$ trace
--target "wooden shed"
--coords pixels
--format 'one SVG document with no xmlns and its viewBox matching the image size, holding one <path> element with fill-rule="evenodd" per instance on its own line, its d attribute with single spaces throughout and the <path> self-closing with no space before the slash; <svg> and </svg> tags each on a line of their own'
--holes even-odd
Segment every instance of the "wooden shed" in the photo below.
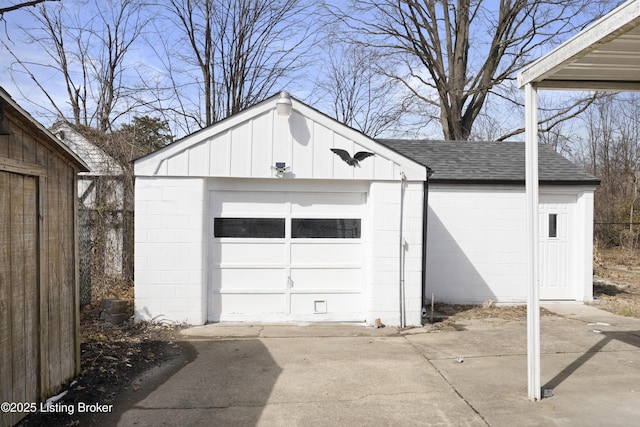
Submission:
<svg viewBox="0 0 640 427">
<path fill-rule="evenodd" d="M 59 391 L 62 385 L 79 373 L 80 364 L 77 226 L 77 173 L 88 170 L 83 161 L 17 104 L 4 89 L 0 88 L 0 402 L 39 402 Z M 0 426 L 13 425 L 27 414 L 4 412 L 0 413 Z"/>
</svg>

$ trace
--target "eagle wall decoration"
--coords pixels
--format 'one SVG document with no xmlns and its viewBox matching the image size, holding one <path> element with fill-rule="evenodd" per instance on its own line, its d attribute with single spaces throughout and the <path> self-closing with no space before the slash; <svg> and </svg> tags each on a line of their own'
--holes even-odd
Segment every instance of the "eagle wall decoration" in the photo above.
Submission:
<svg viewBox="0 0 640 427">
<path fill-rule="evenodd" d="M 332 148 L 331 151 L 337 155 L 344 161 L 349 165 L 354 167 L 359 166 L 359 162 L 375 154 L 371 152 L 362 151 L 355 153 L 353 157 L 345 150 L 341 149 Z"/>
</svg>

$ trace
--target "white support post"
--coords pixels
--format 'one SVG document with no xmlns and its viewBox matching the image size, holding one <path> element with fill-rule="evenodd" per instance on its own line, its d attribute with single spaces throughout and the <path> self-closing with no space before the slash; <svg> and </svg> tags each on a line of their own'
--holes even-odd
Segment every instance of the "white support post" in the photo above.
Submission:
<svg viewBox="0 0 640 427">
<path fill-rule="evenodd" d="M 530 83 L 525 85 L 525 124 L 526 174 L 525 178 L 527 207 L 528 241 L 528 288 L 527 311 L 527 330 L 528 394 L 529 400 L 536 401 L 541 400 L 540 361 L 540 317 L 539 284 L 539 194 L 538 167 L 538 98 L 537 89 Z"/>
</svg>

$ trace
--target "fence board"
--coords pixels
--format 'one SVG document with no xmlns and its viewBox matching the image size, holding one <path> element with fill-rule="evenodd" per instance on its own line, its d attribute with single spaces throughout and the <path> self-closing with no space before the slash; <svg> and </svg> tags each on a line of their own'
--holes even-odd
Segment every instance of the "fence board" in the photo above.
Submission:
<svg viewBox="0 0 640 427">
<path fill-rule="evenodd" d="M 61 263 L 62 269 L 61 274 L 62 278 L 60 291 L 61 333 L 60 331 L 61 349 L 60 360 L 62 372 L 74 372 L 75 364 L 75 276 L 75 246 L 73 224 L 73 212 L 75 208 L 75 199 L 68 196 L 74 192 L 72 172 L 67 167 L 60 171 L 59 199 L 61 204 L 59 223 L 61 246 Z"/>
<path fill-rule="evenodd" d="M 0 214 L 0 221 L 0 402 L 11 401 L 13 384 L 12 373 L 12 349 L 11 336 L 12 328 L 11 318 L 12 314 L 11 297 L 11 262 L 10 253 L 11 247 L 10 236 L 11 224 L 10 219 L 12 215 Z M 10 212 L 11 207 L 10 194 L 10 173 L 0 171 L 0 212 Z M 12 423 L 10 414 L 0 414 L 0 425 L 7 425 Z"/>
<path fill-rule="evenodd" d="M 27 394 L 27 402 L 36 402 L 38 397 L 38 379 L 39 375 L 38 358 L 38 341 L 39 329 L 38 325 L 39 313 L 38 284 L 38 252 L 37 197 L 37 183 L 35 177 L 24 177 L 24 218 L 23 235 L 25 255 L 25 270 L 24 275 L 25 295 L 24 302 L 25 324 L 24 340 L 25 350 L 25 387 Z"/>
<path fill-rule="evenodd" d="M 50 396 L 50 393 L 55 385 L 49 375 L 49 370 L 48 363 L 50 359 L 49 343 L 50 326 L 48 314 L 49 300 L 49 260 L 50 246 L 48 229 L 49 217 L 52 211 L 48 206 L 49 188 L 48 183 L 50 179 L 46 176 L 41 176 L 38 182 L 39 216 L 39 258 L 40 262 L 39 281 L 40 289 L 39 296 L 40 300 L 39 304 L 40 346 L 40 398 L 44 399 Z M 50 153 L 39 143 L 36 149 L 36 163 L 44 168 L 48 168 L 48 157 Z"/>
<path fill-rule="evenodd" d="M 60 196 L 60 188 L 59 163 L 53 154 L 49 159 L 49 166 L 47 170 L 51 171 L 47 192 L 47 204 L 50 214 L 46 216 L 48 234 L 47 239 L 47 245 L 49 252 L 48 267 L 48 289 L 47 304 L 48 330 L 42 332 L 48 334 L 49 348 L 48 360 L 44 362 L 47 366 L 48 386 L 48 393 L 55 393 L 62 376 L 62 372 L 60 360 L 61 352 L 61 342 L 60 338 L 61 326 L 60 303 L 61 271 L 64 267 L 61 263 L 60 247 L 61 248 L 59 217 L 61 207 Z"/>
<path fill-rule="evenodd" d="M 80 295 L 80 265 L 79 250 L 78 205 L 76 193 L 78 186 L 78 177 L 77 173 L 73 172 L 72 177 L 72 194 L 75 194 L 71 199 L 71 204 L 73 221 L 71 225 L 73 232 L 73 243 L 74 251 L 73 256 L 74 268 L 73 272 L 74 278 L 73 282 L 74 286 L 74 314 L 75 318 L 74 325 L 74 346 L 73 369 L 74 375 L 79 375 L 81 371 L 80 369 L 81 363 L 81 350 L 80 327 L 80 308 L 81 304 Z"/>
<path fill-rule="evenodd" d="M 24 178 L 16 174 L 11 174 L 10 179 L 11 217 L 11 245 L 10 256 L 12 264 L 11 271 L 11 305 L 17 309 L 12 311 L 11 329 L 12 339 L 12 356 L 13 390 L 11 402 L 27 402 L 27 393 L 25 379 L 26 371 L 24 339 L 25 335 L 24 325 L 25 321 L 24 310 L 24 302 L 25 248 L 23 239 L 24 231 L 24 212 Z M 23 417 L 15 414 L 14 422 Z"/>
</svg>

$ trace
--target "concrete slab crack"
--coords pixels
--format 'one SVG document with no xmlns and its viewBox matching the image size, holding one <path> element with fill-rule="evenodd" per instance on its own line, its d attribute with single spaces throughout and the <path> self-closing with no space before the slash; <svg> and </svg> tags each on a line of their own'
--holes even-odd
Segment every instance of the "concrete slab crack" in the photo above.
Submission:
<svg viewBox="0 0 640 427">
<path fill-rule="evenodd" d="M 462 401 L 480 418 L 485 425 L 490 426 L 490 425 L 484 416 L 466 399 L 448 379 L 440 369 L 432 363 L 430 359 L 424 355 L 416 345 L 405 337 L 404 337 L 407 342 L 419 355 L 423 357 L 426 361 L 438 374 L 445 382 L 455 394 L 459 396 Z"/>
</svg>

